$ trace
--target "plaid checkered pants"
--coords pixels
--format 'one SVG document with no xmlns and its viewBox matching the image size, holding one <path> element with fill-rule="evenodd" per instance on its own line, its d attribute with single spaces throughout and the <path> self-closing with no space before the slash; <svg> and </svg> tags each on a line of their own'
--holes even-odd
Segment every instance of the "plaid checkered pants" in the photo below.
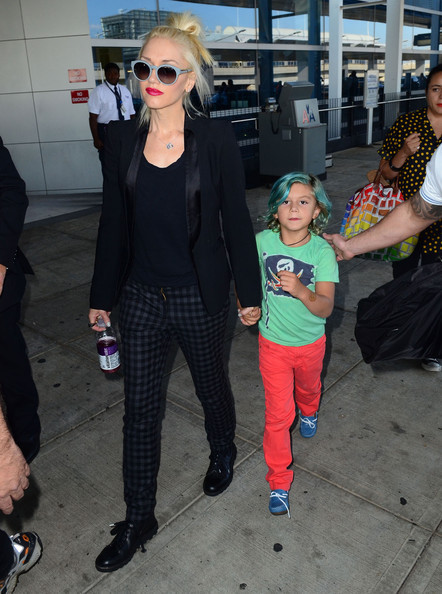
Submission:
<svg viewBox="0 0 442 594">
<path fill-rule="evenodd" d="M 122 354 L 124 366 L 125 402 L 123 456 L 124 493 L 127 509 L 127 519 L 132 521 L 145 520 L 154 509 L 156 501 L 157 476 L 160 458 L 161 425 L 165 407 L 165 391 L 161 388 L 166 361 L 172 339 L 176 339 L 188 363 L 197 394 L 205 414 L 205 428 L 211 450 L 224 450 L 230 447 L 234 438 L 236 421 L 233 397 L 225 368 L 223 353 L 229 301 L 218 314 L 210 316 L 205 309 L 197 286 L 166 288 L 150 287 L 132 281 L 124 288 L 120 311 L 120 330 L 122 338 Z"/>
</svg>

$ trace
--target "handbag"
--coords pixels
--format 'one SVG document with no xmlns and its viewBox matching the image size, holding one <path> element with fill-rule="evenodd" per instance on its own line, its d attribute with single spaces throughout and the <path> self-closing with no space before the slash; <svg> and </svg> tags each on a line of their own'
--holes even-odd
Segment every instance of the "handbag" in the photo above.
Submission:
<svg viewBox="0 0 442 594">
<path fill-rule="evenodd" d="M 344 216 L 341 225 L 340 233 L 347 239 L 364 231 L 377 223 L 393 209 L 405 200 L 398 186 L 397 177 L 392 185 L 386 186 L 381 183 L 382 169 L 378 169 L 374 181 L 359 189 L 347 203 Z M 393 246 L 372 251 L 361 255 L 362 258 L 374 260 L 397 261 L 405 258 L 411 255 L 418 241 L 418 235 L 415 235 Z"/>
</svg>

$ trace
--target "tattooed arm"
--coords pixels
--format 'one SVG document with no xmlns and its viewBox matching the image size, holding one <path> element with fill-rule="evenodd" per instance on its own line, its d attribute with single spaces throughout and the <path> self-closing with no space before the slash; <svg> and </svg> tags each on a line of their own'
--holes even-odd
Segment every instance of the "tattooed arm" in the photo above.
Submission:
<svg viewBox="0 0 442 594">
<path fill-rule="evenodd" d="M 405 202 L 395 208 L 381 221 L 366 231 L 346 240 L 338 234 L 324 234 L 324 238 L 331 244 L 337 255 L 337 260 L 349 260 L 354 256 L 385 247 L 394 245 L 421 231 L 437 220 L 442 217 L 442 205 L 436 205 L 425 201 L 418 191 L 412 199 Z"/>
<path fill-rule="evenodd" d="M 423 199 L 418 191 L 410 201 L 414 212 L 417 216 L 426 221 L 429 221 L 427 225 L 424 228 L 433 222 L 441 218 L 442 218 L 442 203 L 438 205 L 430 203 Z"/>
</svg>

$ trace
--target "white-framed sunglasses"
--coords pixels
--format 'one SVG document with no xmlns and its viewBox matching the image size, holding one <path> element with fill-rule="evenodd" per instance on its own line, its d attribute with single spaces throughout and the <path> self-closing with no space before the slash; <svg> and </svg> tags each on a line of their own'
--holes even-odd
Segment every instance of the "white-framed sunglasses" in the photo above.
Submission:
<svg viewBox="0 0 442 594">
<path fill-rule="evenodd" d="M 190 69 L 183 70 L 172 65 L 166 64 L 159 66 L 154 66 L 143 60 L 136 60 L 131 62 L 131 66 L 134 76 L 140 81 L 147 81 L 154 70 L 158 79 L 163 85 L 172 85 L 176 83 L 179 75 L 193 71 Z"/>
</svg>

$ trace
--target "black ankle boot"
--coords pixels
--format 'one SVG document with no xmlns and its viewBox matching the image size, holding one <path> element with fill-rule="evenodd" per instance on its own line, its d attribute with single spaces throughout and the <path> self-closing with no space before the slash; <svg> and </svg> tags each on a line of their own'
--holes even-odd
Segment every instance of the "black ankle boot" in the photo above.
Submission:
<svg viewBox="0 0 442 594">
<path fill-rule="evenodd" d="M 229 451 L 223 453 L 215 451 L 212 451 L 210 458 L 211 461 L 204 480 L 203 487 L 204 493 L 209 496 L 216 496 L 223 492 L 231 483 L 233 476 L 233 467 L 237 452 L 235 444 L 233 444 Z"/>
<path fill-rule="evenodd" d="M 96 560 L 96 570 L 103 572 L 109 572 L 114 571 L 122 567 L 130 561 L 139 546 L 145 553 L 144 543 L 155 535 L 158 529 L 158 524 L 153 514 L 148 520 L 135 522 L 131 522 L 127 520 L 114 524 L 110 535 L 116 535 L 112 542 L 104 548 Z"/>
</svg>

